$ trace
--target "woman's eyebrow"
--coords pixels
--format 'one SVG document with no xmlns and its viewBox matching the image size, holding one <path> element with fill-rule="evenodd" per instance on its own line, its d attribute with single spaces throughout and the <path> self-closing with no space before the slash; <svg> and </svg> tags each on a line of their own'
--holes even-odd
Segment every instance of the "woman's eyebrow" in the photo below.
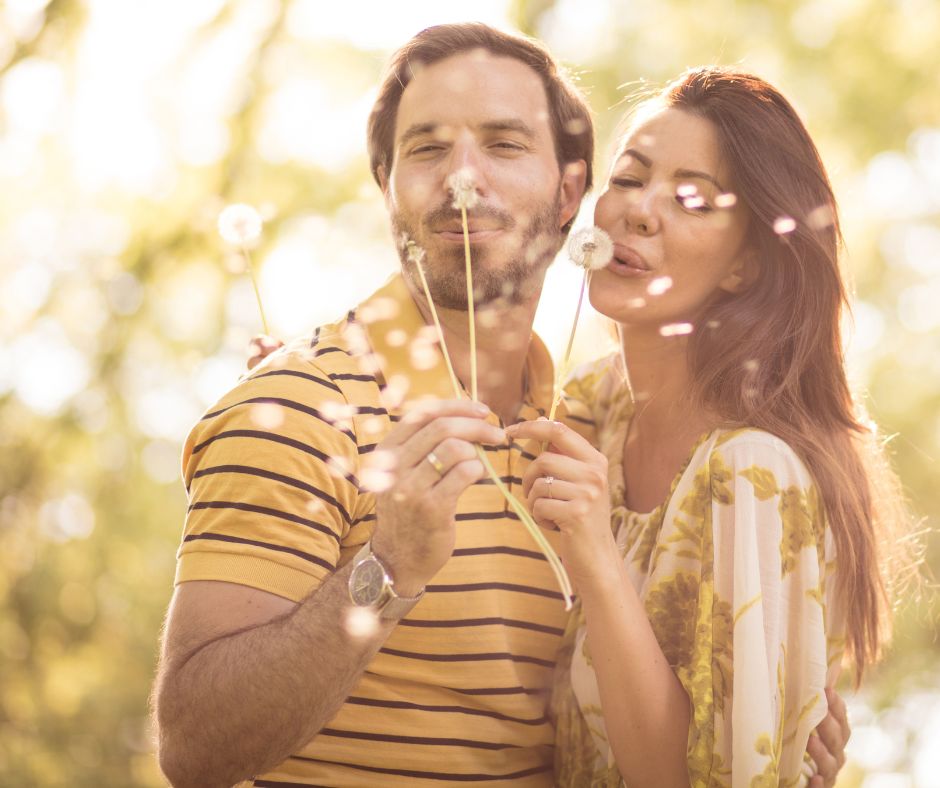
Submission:
<svg viewBox="0 0 940 788">
<path fill-rule="evenodd" d="M 679 178 L 686 178 L 701 179 L 709 182 L 713 184 L 722 192 L 726 191 L 721 185 L 716 178 L 704 172 L 693 170 L 683 169 L 679 169 L 674 172 L 674 177 Z"/>
</svg>

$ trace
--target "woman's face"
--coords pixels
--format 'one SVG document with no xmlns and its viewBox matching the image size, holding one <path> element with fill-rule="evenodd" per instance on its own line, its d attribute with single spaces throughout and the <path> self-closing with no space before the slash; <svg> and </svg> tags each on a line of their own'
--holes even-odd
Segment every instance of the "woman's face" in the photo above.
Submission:
<svg viewBox="0 0 940 788">
<path fill-rule="evenodd" d="M 734 185 L 720 155 L 716 129 L 710 121 L 682 110 L 667 108 L 647 117 L 628 134 L 595 210 L 595 224 L 606 231 L 614 241 L 614 258 L 608 266 L 592 275 L 589 300 L 598 311 L 627 326 L 651 328 L 665 335 L 687 333 L 709 301 L 721 290 L 733 292 L 742 287 L 751 271 L 745 246 L 747 211 L 734 197 Z"/>
</svg>

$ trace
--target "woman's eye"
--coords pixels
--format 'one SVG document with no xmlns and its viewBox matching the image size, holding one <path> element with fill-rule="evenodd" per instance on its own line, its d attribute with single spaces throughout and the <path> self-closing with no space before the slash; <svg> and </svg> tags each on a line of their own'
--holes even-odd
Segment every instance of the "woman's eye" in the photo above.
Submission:
<svg viewBox="0 0 940 788">
<path fill-rule="evenodd" d="M 704 198 L 697 194 L 677 194 L 675 198 L 680 205 L 687 210 L 698 213 L 708 213 L 713 210 L 711 206 L 707 204 Z"/>
</svg>

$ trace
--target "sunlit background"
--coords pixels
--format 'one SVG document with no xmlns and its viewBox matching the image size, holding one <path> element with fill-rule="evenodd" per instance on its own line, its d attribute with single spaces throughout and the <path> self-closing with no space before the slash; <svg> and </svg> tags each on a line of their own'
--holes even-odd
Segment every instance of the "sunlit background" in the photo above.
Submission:
<svg viewBox="0 0 940 788">
<path fill-rule="evenodd" d="M 819 145 L 841 199 L 849 269 L 857 290 L 849 355 L 854 380 L 869 392 L 868 405 L 891 439 L 892 453 L 924 529 L 936 529 L 940 408 L 940 6 L 935 0 L 784 0 L 771 3 L 667 0 L 477 0 L 472 3 L 236 0 L 8 0 L 0 4 L 0 784 L 14 786 L 160 786 L 147 719 L 147 696 L 185 508 L 178 467 L 181 442 L 192 423 L 244 371 L 247 339 L 261 327 L 245 265 L 216 235 L 216 216 L 230 202 L 250 202 L 267 220 L 253 259 L 273 333 L 285 339 L 339 316 L 396 268 L 382 202 L 365 157 L 365 123 L 384 59 L 414 32 L 433 23 L 474 19 L 538 35 L 578 74 L 597 114 L 601 170 L 623 99 L 642 78 L 658 84 L 688 66 L 709 62 L 743 65 L 776 83 L 798 106 Z M 928 587 L 902 606 L 894 650 L 851 702 L 854 733 L 840 785 L 891 788 L 940 786 L 940 621 L 937 592 Z M 558 356 L 563 347 L 579 281 L 579 271 L 561 259 L 550 271 L 536 326 Z M 608 335 L 600 321 L 588 314 L 575 351 L 581 360 L 601 353 Z M 931 535 L 927 560 L 940 568 L 940 540 Z M 590 198 L 578 223 L 590 221 Z"/>
</svg>

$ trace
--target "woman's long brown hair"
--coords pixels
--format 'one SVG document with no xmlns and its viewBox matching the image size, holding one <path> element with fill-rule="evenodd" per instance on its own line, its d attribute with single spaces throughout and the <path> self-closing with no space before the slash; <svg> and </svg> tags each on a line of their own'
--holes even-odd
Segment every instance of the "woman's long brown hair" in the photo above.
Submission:
<svg viewBox="0 0 940 788">
<path fill-rule="evenodd" d="M 805 462 L 819 489 L 836 546 L 838 589 L 847 614 L 847 647 L 859 681 L 866 665 L 874 662 L 889 632 L 889 564 L 884 560 L 908 523 L 897 477 L 891 470 L 873 424 L 863 417 L 854 402 L 845 371 L 840 319 L 848 300 L 837 260 L 841 237 L 834 193 L 815 144 L 793 108 L 778 91 L 762 79 L 730 69 L 710 67 L 687 71 L 653 100 L 656 104 L 684 110 L 711 121 L 718 131 L 722 155 L 734 178 L 737 199 L 749 209 L 749 244 L 757 274 L 744 292 L 720 295 L 707 309 L 688 345 L 694 400 L 727 425 L 744 425 L 766 430 L 787 442 Z M 795 227 L 787 233 L 778 220 L 793 220 Z"/>
</svg>

